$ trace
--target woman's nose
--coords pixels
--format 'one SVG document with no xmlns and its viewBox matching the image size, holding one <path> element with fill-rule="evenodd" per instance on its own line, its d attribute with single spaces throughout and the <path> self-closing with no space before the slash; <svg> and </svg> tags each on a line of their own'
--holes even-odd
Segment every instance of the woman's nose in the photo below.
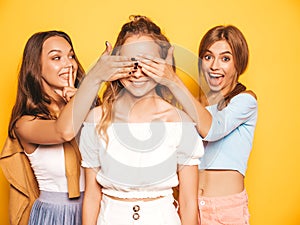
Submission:
<svg viewBox="0 0 300 225">
<path fill-rule="evenodd" d="M 210 65 L 211 70 L 217 70 L 219 67 L 219 63 L 217 59 L 216 59 L 212 61 L 211 66 Z"/>
<path fill-rule="evenodd" d="M 143 77 L 141 76 L 145 76 L 144 75 L 140 67 L 138 67 L 133 73 L 133 77 L 138 78 Z"/>
<path fill-rule="evenodd" d="M 66 57 L 64 61 L 64 66 L 67 67 L 73 67 L 74 66 L 73 61 L 75 60 L 68 58 L 70 57 Z"/>
</svg>

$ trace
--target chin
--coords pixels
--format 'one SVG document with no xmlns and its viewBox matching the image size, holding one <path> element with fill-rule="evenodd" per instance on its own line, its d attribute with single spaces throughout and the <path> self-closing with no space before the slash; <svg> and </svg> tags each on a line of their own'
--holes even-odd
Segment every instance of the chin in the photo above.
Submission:
<svg viewBox="0 0 300 225">
<path fill-rule="evenodd" d="M 131 95 L 136 98 L 140 98 L 145 97 L 146 93 L 132 93 L 131 91 Z"/>
<path fill-rule="evenodd" d="M 220 92 L 222 89 L 220 86 L 209 86 L 211 92 Z"/>
</svg>

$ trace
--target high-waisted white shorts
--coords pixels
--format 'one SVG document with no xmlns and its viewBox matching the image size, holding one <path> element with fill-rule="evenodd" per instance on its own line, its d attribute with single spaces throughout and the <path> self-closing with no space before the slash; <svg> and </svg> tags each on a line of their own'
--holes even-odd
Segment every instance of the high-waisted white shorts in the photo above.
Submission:
<svg viewBox="0 0 300 225">
<path fill-rule="evenodd" d="M 174 205 L 173 206 L 174 199 L 172 195 L 160 198 L 150 201 L 136 201 L 132 202 L 124 201 L 119 201 L 111 198 L 105 195 L 102 195 L 101 207 L 100 212 L 98 218 L 97 225 L 179 225 L 181 224 L 179 216 L 176 209 Z"/>
</svg>

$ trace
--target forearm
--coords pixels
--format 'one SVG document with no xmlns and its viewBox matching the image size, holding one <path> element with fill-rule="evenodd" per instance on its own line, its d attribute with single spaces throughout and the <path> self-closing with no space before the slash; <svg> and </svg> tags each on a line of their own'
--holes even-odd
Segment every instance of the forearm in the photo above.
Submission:
<svg viewBox="0 0 300 225">
<path fill-rule="evenodd" d="M 101 188 L 96 179 L 97 169 L 95 168 L 85 168 L 85 191 L 84 195 L 83 204 L 82 219 L 83 225 L 95 225 L 97 224 L 97 220 L 100 210 L 101 205 L 100 205 L 102 197 L 102 193 Z"/>
<path fill-rule="evenodd" d="M 97 223 L 98 216 L 100 211 L 100 205 L 101 197 L 99 200 L 95 199 L 91 196 L 85 196 L 83 201 L 82 218 L 82 225 L 96 225 Z"/>
<path fill-rule="evenodd" d="M 191 118 L 196 124 L 197 129 L 199 133 L 202 137 L 205 137 L 210 129 L 212 121 L 212 117 L 210 113 L 208 111 L 191 93 L 178 76 L 176 76 L 174 81 L 170 82 L 167 86 L 170 90 L 179 103 L 182 105 L 183 109 Z"/>
<path fill-rule="evenodd" d="M 185 202 L 179 201 L 180 206 L 180 212 L 181 224 L 184 225 L 197 225 L 199 224 L 199 220 L 198 209 L 197 201 L 193 201 Z"/>
<path fill-rule="evenodd" d="M 86 76 L 82 82 L 79 88 L 74 96 L 64 108 L 56 122 L 57 132 L 62 134 L 63 139 L 66 141 L 70 140 L 76 135 L 85 119 L 94 101 L 97 96 L 102 81 L 97 78 L 92 74 Z"/>
<path fill-rule="evenodd" d="M 194 225 L 199 224 L 198 221 L 198 198 L 197 200 L 198 194 L 198 166 L 196 165 L 192 165 L 190 166 L 186 165 L 181 168 L 178 172 L 179 182 L 179 208 L 182 225 Z"/>
</svg>

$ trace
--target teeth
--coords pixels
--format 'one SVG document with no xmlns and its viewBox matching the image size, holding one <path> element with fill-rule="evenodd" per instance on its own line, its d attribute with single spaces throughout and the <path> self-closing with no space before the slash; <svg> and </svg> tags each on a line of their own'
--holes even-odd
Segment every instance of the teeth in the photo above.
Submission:
<svg viewBox="0 0 300 225">
<path fill-rule="evenodd" d="M 61 75 L 59 76 L 62 77 L 64 79 L 68 79 L 68 75 L 66 74 Z"/>
<path fill-rule="evenodd" d="M 144 81 L 133 81 L 131 82 L 135 85 L 142 85 L 146 82 Z"/>
<path fill-rule="evenodd" d="M 211 74 L 210 72 L 209 76 L 213 78 L 218 78 L 223 76 L 224 75 L 218 74 Z"/>
</svg>

